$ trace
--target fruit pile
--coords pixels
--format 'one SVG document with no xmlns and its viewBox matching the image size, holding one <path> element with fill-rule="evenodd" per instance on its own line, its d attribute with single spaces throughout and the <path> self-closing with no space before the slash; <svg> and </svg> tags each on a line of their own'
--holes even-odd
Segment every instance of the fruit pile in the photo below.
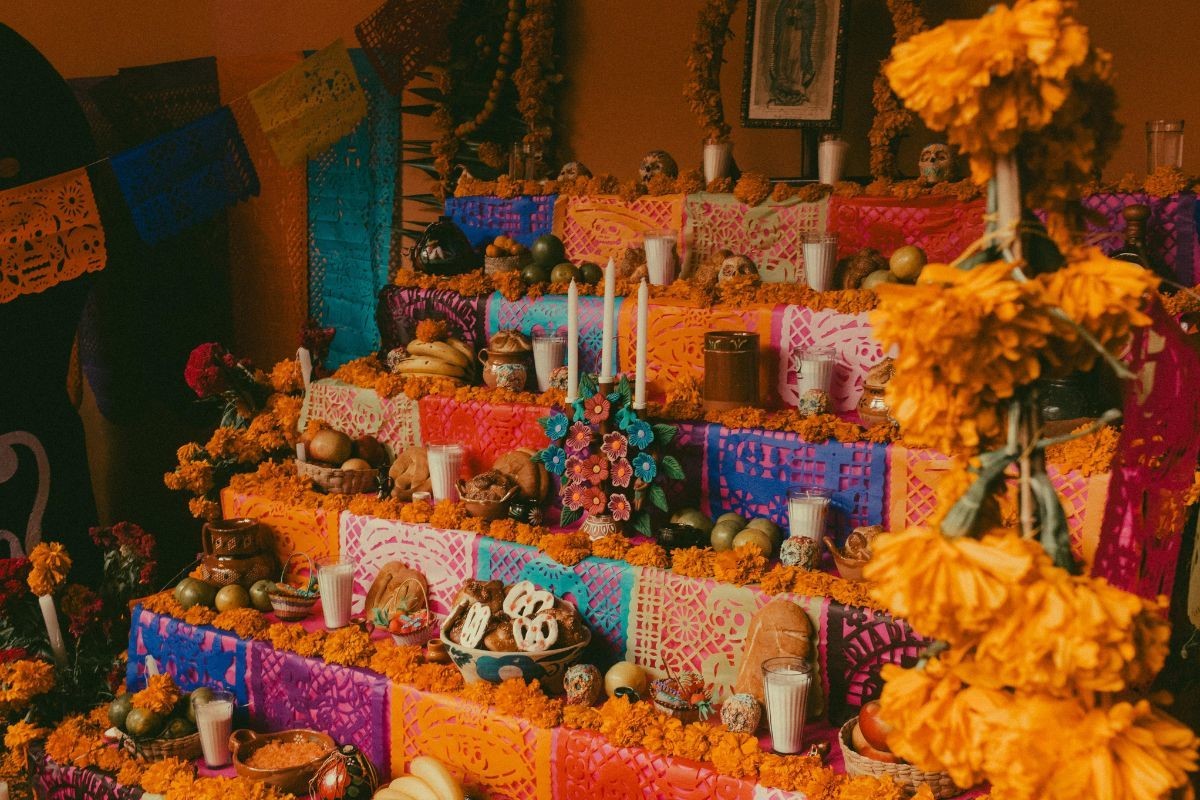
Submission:
<svg viewBox="0 0 1200 800">
<path fill-rule="evenodd" d="M 927 261 L 926 253 L 919 247 L 914 245 L 905 245 L 896 249 L 891 255 L 888 262 L 888 270 L 879 269 L 863 277 L 861 289 L 872 289 L 884 283 L 915 283 L 919 277 Z"/>
<path fill-rule="evenodd" d="M 193 701 L 206 702 L 212 697 L 212 690 L 206 687 L 199 687 L 189 693 L 182 693 L 169 713 L 133 706 L 133 693 L 122 693 L 110 703 L 108 709 L 108 719 L 111 725 L 123 734 L 136 740 L 143 741 L 154 739 L 178 739 L 197 733 Z"/>
<path fill-rule="evenodd" d="M 374 437 L 366 435 L 354 439 L 342 432 L 329 428 L 322 428 L 315 431 L 306 432 L 300 441 L 305 447 L 306 458 L 309 462 L 344 470 L 357 470 L 386 469 L 391 461 L 386 447 Z"/>
<path fill-rule="evenodd" d="M 179 582 L 173 591 L 173 596 L 184 610 L 199 605 L 219 612 L 252 607 L 262 612 L 268 612 L 272 610 L 269 593 L 275 589 L 275 583 L 269 580 L 258 580 L 249 589 L 237 584 L 233 584 L 221 587 L 199 578 L 187 577 Z"/>
<path fill-rule="evenodd" d="M 408 773 L 394 780 L 388 785 L 377 790 L 373 796 L 375 800 L 464 800 L 465 795 L 462 787 L 442 762 L 429 756 L 422 755 L 412 759 L 408 766 Z"/>
<path fill-rule="evenodd" d="M 463 340 L 453 337 L 449 337 L 443 341 L 423 341 L 415 338 L 403 348 L 398 348 L 389 355 L 389 366 L 394 373 L 450 379 L 460 384 L 472 383 L 476 376 L 476 365 L 474 353 Z"/>
<path fill-rule="evenodd" d="M 733 512 L 723 514 L 714 521 L 697 509 L 685 509 L 672 514 L 671 525 L 665 526 L 658 536 L 660 545 L 669 550 L 678 547 L 703 546 L 706 542 L 715 551 L 720 552 L 753 544 L 760 549 L 764 557 L 769 559 L 777 553 L 784 537 L 778 525 L 766 518 L 747 519 Z M 682 530 L 684 527 L 692 529 L 696 532 Z"/>
<path fill-rule="evenodd" d="M 489 244 L 485 248 L 485 256 L 489 258 L 520 257 L 526 255 L 529 251 L 525 246 L 506 235 L 501 235 L 494 238 L 493 242 Z"/>
</svg>

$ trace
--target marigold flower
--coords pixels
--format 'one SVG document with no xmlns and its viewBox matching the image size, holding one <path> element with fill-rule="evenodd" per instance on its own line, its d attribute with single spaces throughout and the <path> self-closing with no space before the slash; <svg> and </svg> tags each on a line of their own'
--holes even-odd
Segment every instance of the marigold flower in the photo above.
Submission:
<svg viewBox="0 0 1200 800">
<path fill-rule="evenodd" d="M 182 695 L 177 685 L 171 676 L 166 673 L 148 676 L 146 687 L 132 696 L 132 707 L 144 709 L 160 714 L 170 714 Z"/>
<path fill-rule="evenodd" d="M 756 545 L 744 545 L 736 548 L 717 553 L 711 559 L 713 577 L 720 581 L 737 585 L 755 583 L 762 579 L 767 567 L 767 560 Z"/>
<path fill-rule="evenodd" d="M 628 550 L 625 556 L 627 563 L 635 566 L 664 568 L 668 566 L 669 560 L 666 552 L 661 546 L 654 542 L 644 542 L 633 546 Z"/>
<path fill-rule="evenodd" d="M 356 667 L 367 667 L 375 651 L 369 635 L 356 626 L 347 626 L 327 633 L 322 649 L 322 659 L 328 663 Z"/>
<path fill-rule="evenodd" d="M 72 562 L 63 545 L 58 542 L 43 542 L 36 545 L 30 553 L 29 560 L 32 567 L 29 582 L 31 589 L 35 595 L 40 596 L 51 594 L 64 583 L 67 573 L 71 570 Z"/>
<path fill-rule="evenodd" d="M 236 608 L 220 612 L 214 617 L 210 624 L 214 627 L 236 633 L 241 639 L 258 639 L 263 637 L 269 625 L 262 613 L 253 608 Z"/>
</svg>

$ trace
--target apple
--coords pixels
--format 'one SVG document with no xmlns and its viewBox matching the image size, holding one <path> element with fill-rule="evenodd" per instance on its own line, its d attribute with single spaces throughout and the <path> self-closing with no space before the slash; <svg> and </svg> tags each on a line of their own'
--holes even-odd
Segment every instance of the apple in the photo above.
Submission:
<svg viewBox="0 0 1200 800">
<path fill-rule="evenodd" d="M 324 429 L 315 434 L 308 446 L 308 454 L 312 460 L 334 464 L 341 464 L 350 458 L 353 447 L 353 443 L 349 436 L 336 430 Z"/>
<path fill-rule="evenodd" d="M 341 464 L 340 469 L 354 471 L 368 470 L 372 469 L 372 465 L 362 458 L 349 458 Z"/>
<path fill-rule="evenodd" d="M 870 746 L 877 750 L 890 753 L 890 748 L 887 742 L 887 737 L 893 728 L 880 717 L 881 706 L 878 700 L 873 700 L 863 705 L 860 710 L 859 723 L 863 737 Z"/>
<path fill-rule="evenodd" d="M 899 281 L 911 284 L 917 280 L 927 261 L 926 253 L 919 247 L 914 245 L 905 245 L 895 250 L 889 260 L 890 271 L 896 276 Z"/>
<path fill-rule="evenodd" d="M 380 467 L 387 465 L 388 457 L 385 447 L 375 438 L 369 435 L 365 435 L 353 440 L 353 455 L 366 461 L 373 466 Z"/>
</svg>

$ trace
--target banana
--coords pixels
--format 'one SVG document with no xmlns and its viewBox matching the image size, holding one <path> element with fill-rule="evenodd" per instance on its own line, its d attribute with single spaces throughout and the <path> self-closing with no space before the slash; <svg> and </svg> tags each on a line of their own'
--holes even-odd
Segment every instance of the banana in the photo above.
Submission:
<svg viewBox="0 0 1200 800">
<path fill-rule="evenodd" d="M 398 790 L 394 790 L 389 787 L 385 787 L 376 791 L 372 800 L 411 800 L 412 795 Z"/>
<path fill-rule="evenodd" d="M 466 355 L 447 343 L 442 341 L 428 342 L 413 340 L 406 347 L 411 356 L 428 357 L 433 358 L 465 368 L 471 365 L 471 361 Z"/>
<path fill-rule="evenodd" d="M 426 373 L 461 378 L 466 378 L 466 372 L 464 367 L 426 356 L 411 356 L 398 362 L 392 371 L 406 374 L 413 373 Z"/>
<path fill-rule="evenodd" d="M 405 375 L 411 377 L 423 377 L 447 380 L 458 386 L 468 385 L 468 381 L 466 379 L 441 373 L 437 373 L 417 370 L 403 373 Z"/>
<path fill-rule="evenodd" d="M 457 338 L 451 337 L 446 340 L 447 344 L 464 356 L 469 364 L 474 364 L 475 360 L 475 354 L 472 349 L 465 342 Z"/>
<path fill-rule="evenodd" d="M 405 775 L 391 782 L 388 789 L 402 795 L 406 795 L 415 800 L 440 800 L 438 794 L 423 780 L 413 775 Z"/>
<path fill-rule="evenodd" d="M 457 781 L 442 762 L 429 756 L 418 756 L 409 763 L 409 772 L 424 781 L 431 787 L 441 800 L 463 800 L 464 794 L 461 784 Z"/>
</svg>

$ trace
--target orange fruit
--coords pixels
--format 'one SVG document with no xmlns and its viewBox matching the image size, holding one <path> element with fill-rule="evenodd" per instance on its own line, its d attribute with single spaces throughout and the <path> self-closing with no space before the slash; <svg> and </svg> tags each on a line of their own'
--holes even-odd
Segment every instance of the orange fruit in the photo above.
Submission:
<svg viewBox="0 0 1200 800">
<path fill-rule="evenodd" d="M 501 248 L 495 244 L 490 244 L 485 249 L 485 253 L 487 257 L 494 258 L 501 256 Z"/>
</svg>

